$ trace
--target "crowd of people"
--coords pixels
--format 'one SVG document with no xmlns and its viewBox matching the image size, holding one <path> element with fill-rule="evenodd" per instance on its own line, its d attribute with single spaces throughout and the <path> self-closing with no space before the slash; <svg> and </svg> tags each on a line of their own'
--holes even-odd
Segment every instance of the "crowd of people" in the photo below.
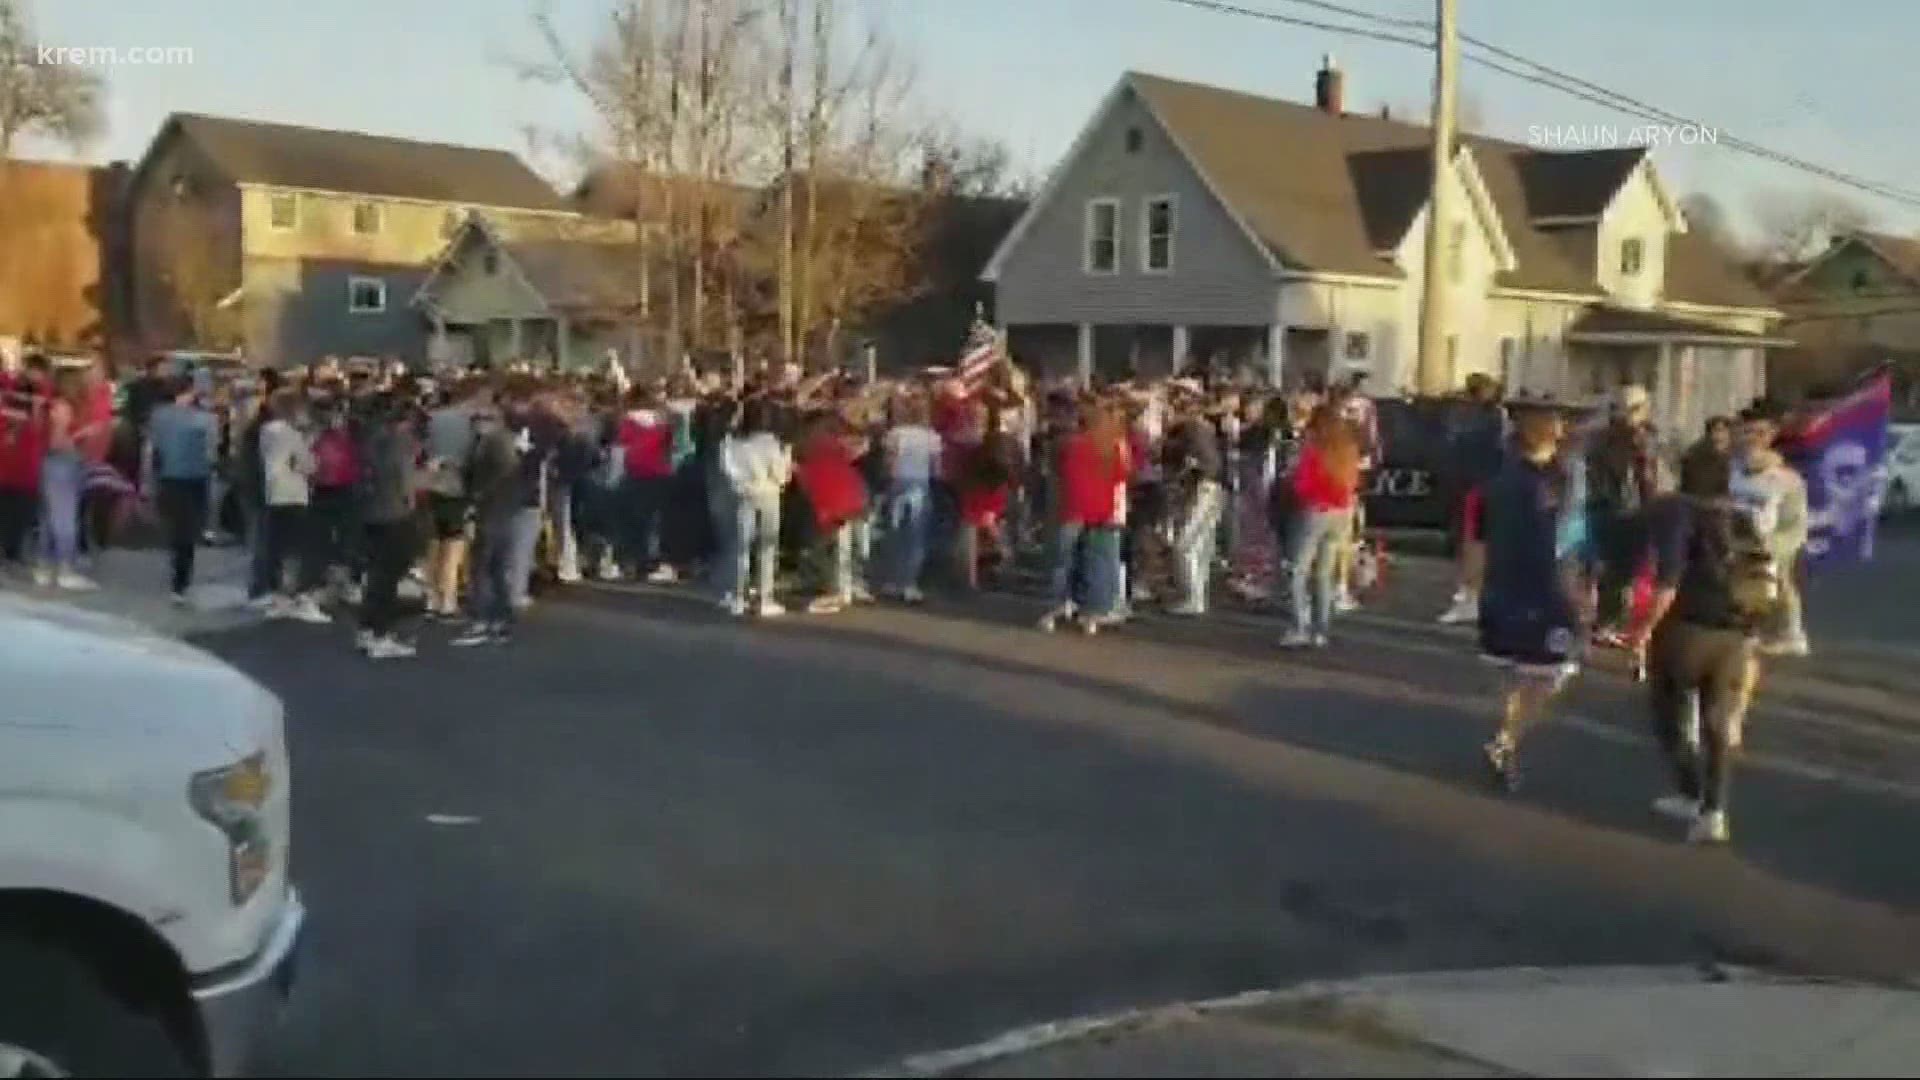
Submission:
<svg viewBox="0 0 1920 1080">
<path fill-rule="evenodd" d="M 170 589 L 185 604 L 202 543 L 226 533 L 250 552 L 249 601 L 271 618 L 322 624 L 352 609 L 358 649 L 376 661 L 417 655 L 402 590 L 412 580 L 427 619 L 455 621 L 454 647 L 503 646 L 540 587 L 592 579 L 699 583 L 731 615 L 778 618 L 791 601 L 820 616 L 881 598 L 917 605 L 932 583 L 963 592 L 1032 569 L 1049 599 L 1038 627 L 1097 633 L 1152 603 L 1171 616 L 1204 617 L 1218 583 L 1238 600 L 1279 610 L 1285 649 L 1327 648 L 1334 622 L 1378 576 L 1363 522 L 1366 479 L 1383 452 L 1373 406 L 1358 378 L 1282 391 L 1173 378 L 1088 387 L 1069 380 L 1035 381 L 1004 359 L 984 370 L 879 380 L 769 366 L 747 377 L 693 372 L 636 384 L 616 364 L 588 374 L 462 371 L 421 375 L 384 363 L 254 372 L 224 382 L 154 366 L 126 386 L 116 418 L 111 384 L 97 372 L 32 359 L 0 385 L 0 554 L 48 588 L 86 589 L 78 561 L 90 469 L 117 473 L 108 502 L 148 506 L 170 552 Z M 1686 819 L 1694 839 L 1725 840 L 1729 777 L 1762 652 L 1807 652 L 1792 567 L 1808 533 L 1805 489 L 1772 448 L 1782 414 L 1763 402 L 1736 420 L 1718 420 L 1676 461 L 1659 450 L 1644 389 L 1626 386 L 1600 411 L 1503 394 L 1490 378 L 1474 375 L 1450 408 L 1440 472 L 1454 508 L 1460 588 L 1441 622 L 1478 624 L 1483 653 L 1509 672 L 1487 760 L 1502 785 L 1518 783 L 1520 743 L 1595 644 L 1626 649 L 1640 662 L 1678 787 L 1659 809 Z"/>
</svg>

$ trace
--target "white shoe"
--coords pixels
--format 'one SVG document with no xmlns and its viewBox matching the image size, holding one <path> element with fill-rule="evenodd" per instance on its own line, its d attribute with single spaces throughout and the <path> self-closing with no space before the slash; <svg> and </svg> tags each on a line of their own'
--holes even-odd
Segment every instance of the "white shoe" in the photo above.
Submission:
<svg viewBox="0 0 1920 1080">
<path fill-rule="evenodd" d="M 746 614 L 747 606 L 744 600 L 734 595 L 728 595 L 721 598 L 718 605 L 721 610 L 730 616 L 739 617 Z"/>
<path fill-rule="evenodd" d="M 575 584 L 580 583 L 583 579 L 581 572 L 577 569 L 563 569 L 556 574 L 558 581 L 564 584 Z"/>
<path fill-rule="evenodd" d="M 43 588 L 53 587 L 55 579 L 55 574 L 51 567 L 43 566 L 35 566 L 32 571 L 32 580 L 35 586 Z"/>
<path fill-rule="evenodd" d="M 1165 614 L 1183 617 L 1198 617 L 1206 614 L 1205 608 L 1189 604 L 1181 604 L 1165 609 Z"/>
<path fill-rule="evenodd" d="M 1715 810 L 1696 815 L 1687 837 L 1689 844 L 1725 844 L 1729 842 L 1730 832 L 1725 810 Z"/>
<path fill-rule="evenodd" d="M 85 592 L 95 591 L 99 589 L 99 585 L 89 578 L 75 571 L 63 570 L 56 573 L 54 583 L 57 588 L 68 591 Z"/>
<path fill-rule="evenodd" d="M 1315 649 L 1325 649 L 1329 646 L 1330 642 L 1328 635 L 1324 634 L 1315 634 L 1312 638 L 1312 647 Z"/>
<path fill-rule="evenodd" d="M 516 597 L 511 602 L 511 607 L 516 611 L 523 611 L 531 608 L 534 602 L 530 596 Z"/>
<path fill-rule="evenodd" d="M 1804 637 L 1798 637 L 1764 643 L 1760 650 L 1767 655 L 1790 657 L 1807 657 L 1811 655 L 1810 642 Z"/>
<path fill-rule="evenodd" d="M 298 621 L 312 625 L 323 625 L 332 623 L 331 617 L 322 609 L 312 596 L 304 596 L 293 602 L 290 608 L 288 617 Z"/>
<path fill-rule="evenodd" d="M 678 578 L 677 573 L 671 565 L 661 564 L 647 575 L 646 581 L 651 584 L 671 584 L 677 582 Z"/>
<path fill-rule="evenodd" d="M 348 605 L 358 605 L 364 601 L 364 590 L 359 584 L 350 582 L 341 586 L 338 594 L 342 602 Z"/>
<path fill-rule="evenodd" d="M 249 598 L 244 605 L 248 610 L 259 612 L 268 612 L 274 607 L 277 597 L 272 594 L 267 594 Z"/>
<path fill-rule="evenodd" d="M 1446 611 L 1439 616 L 1437 621 L 1442 625 L 1459 625 L 1477 621 L 1479 612 L 1479 602 L 1477 597 L 1466 593 L 1457 593 Z"/>
<path fill-rule="evenodd" d="M 873 592 L 864 584 L 856 584 L 852 592 L 851 599 L 853 603 L 866 604 L 874 603 L 876 598 Z"/>
<path fill-rule="evenodd" d="M 170 601 L 173 606 L 181 608 L 191 607 L 191 601 L 187 593 L 183 592 L 173 592 L 170 596 Z"/>
<path fill-rule="evenodd" d="M 293 617 L 294 605 L 282 596 L 275 595 L 267 598 L 267 602 L 263 610 L 265 617 L 270 620 L 285 620 Z"/>
<path fill-rule="evenodd" d="M 1037 628 L 1043 632 L 1053 633 L 1062 622 L 1071 622 L 1075 616 L 1075 609 L 1070 603 L 1049 611 L 1038 620 Z"/>
<path fill-rule="evenodd" d="M 916 586 L 907 586 L 902 590 L 901 599 L 908 604 L 922 604 L 925 600 L 925 594 Z"/>
<path fill-rule="evenodd" d="M 379 638 L 371 631 L 363 628 L 355 631 L 355 649 L 363 653 L 367 653 Z"/>
<path fill-rule="evenodd" d="M 1351 593 L 1346 591 L 1341 591 L 1335 599 L 1334 610 L 1341 613 L 1349 613 L 1360 609 L 1360 604 Z"/>
<path fill-rule="evenodd" d="M 756 614 L 762 618 L 775 618 L 787 614 L 787 609 L 777 601 L 771 600 L 763 600 L 757 605 Z"/>
<path fill-rule="evenodd" d="M 417 649 L 412 645 L 389 636 L 380 636 L 372 639 L 365 651 L 369 659 L 381 660 L 411 658 L 417 656 Z"/>
<path fill-rule="evenodd" d="M 1302 650 L 1314 647 L 1315 639 L 1313 635 L 1296 631 L 1290 631 L 1279 640 L 1279 645 L 1282 649 L 1293 650 Z"/>
<path fill-rule="evenodd" d="M 1652 808 L 1656 814 L 1680 822 L 1693 823 L 1700 816 L 1700 805 L 1698 800 L 1676 793 L 1662 796 L 1653 801 Z"/>
<path fill-rule="evenodd" d="M 495 634 L 493 626 L 488 623 L 473 623 L 461 634 L 450 641 L 450 646 L 465 648 L 488 644 L 494 642 Z"/>
<path fill-rule="evenodd" d="M 809 614 L 835 614 L 844 612 L 848 604 L 842 597 L 829 595 L 814 598 L 806 607 Z"/>
</svg>

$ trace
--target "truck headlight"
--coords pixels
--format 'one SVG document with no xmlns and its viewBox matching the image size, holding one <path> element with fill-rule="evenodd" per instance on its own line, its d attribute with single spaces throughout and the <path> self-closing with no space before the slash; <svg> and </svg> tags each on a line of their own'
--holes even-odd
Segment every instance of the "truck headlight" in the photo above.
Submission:
<svg viewBox="0 0 1920 1080">
<path fill-rule="evenodd" d="M 229 843 L 230 898 L 236 907 L 249 900 L 269 874 L 271 843 L 262 812 L 272 784 L 264 753 L 258 752 L 234 764 L 197 773 L 189 780 L 189 801 L 197 814 L 220 830 Z"/>
</svg>

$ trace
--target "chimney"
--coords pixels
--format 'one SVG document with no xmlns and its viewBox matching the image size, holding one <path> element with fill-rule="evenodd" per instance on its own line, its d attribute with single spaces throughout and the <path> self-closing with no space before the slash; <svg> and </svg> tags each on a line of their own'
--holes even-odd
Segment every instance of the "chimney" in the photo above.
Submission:
<svg viewBox="0 0 1920 1080">
<path fill-rule="evenodd" d="M 1332 116 L 1341 116 L 1344 112 L 1344 85 L 1343 74 L 1339 69 L 1332 54 L 1324 54 L 1322 67 L 1316 75 L 1315 84 L 1315 105 L 1321 111 Z"/>
</svg>

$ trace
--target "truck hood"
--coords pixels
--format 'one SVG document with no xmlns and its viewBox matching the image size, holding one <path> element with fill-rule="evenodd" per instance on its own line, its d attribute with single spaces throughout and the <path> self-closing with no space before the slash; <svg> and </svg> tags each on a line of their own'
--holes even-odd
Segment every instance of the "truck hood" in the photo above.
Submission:
<svg viewBox="0 0 1920 1080">
<path fill-rule="evenodd" d="M 282 710 L 277 699 L 260 685 L 208 653 L 127 620 L 21 596 L 0 594 L 0 683 L 7 691 L 0 699 L 0 726 L 54 728 L 104 734 L 203 739 L 225 759 L 278 745 Z"/>
</svg>

